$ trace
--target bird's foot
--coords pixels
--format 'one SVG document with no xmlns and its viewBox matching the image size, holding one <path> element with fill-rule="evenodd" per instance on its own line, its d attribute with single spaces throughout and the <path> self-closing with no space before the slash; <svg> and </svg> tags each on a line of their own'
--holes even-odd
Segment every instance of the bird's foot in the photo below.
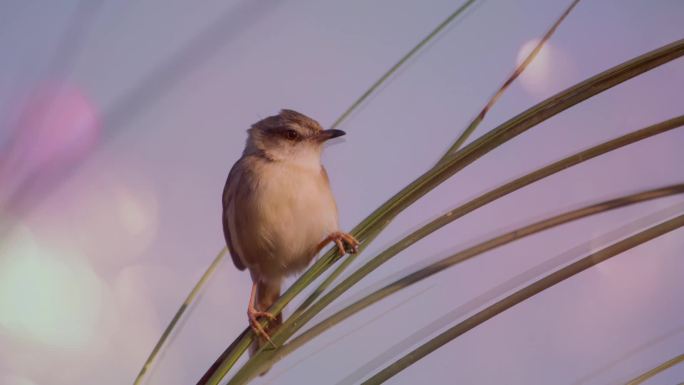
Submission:
<svg viewBox="0 0 684 385">
<path fill-rule="evenodd" d="M 275 349 L 275 345 L 268 334 L 264 329 L 260 322 L 258 321 L 258 317 L 266 317 L 272 320 L 276 320 L 276 317 L 272 313 L 257 310 L 250 304 L 247 312 L 249 320 L 250 325 L 255 334 L 263 338 L 271 344 Z"/>
<path fill-rule="evenodd" d="M 335 231 L 329 235 L 320 243 L 318 247 L 319 252 L 326 244 L 330 242 L 334 242 L 337 246 L 340 255 L 343 255 L 347 253 L 347 249 L 345 247 L 345 243 L 349 248 L 349 252 L 354 253 L 358 252 L 359 242 L 355 237 L 350 234 L 338 231 Z"/>
</svg>

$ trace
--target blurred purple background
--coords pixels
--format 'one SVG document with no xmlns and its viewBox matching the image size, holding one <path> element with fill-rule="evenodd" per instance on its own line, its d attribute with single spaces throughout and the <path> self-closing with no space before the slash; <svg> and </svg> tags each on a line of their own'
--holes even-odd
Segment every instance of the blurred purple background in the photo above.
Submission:
<svg viewBox="0 0 684 385">
<path fill-rule="evenodd" d="M 248 125 L 283 108 L 297 109 L 328 125 L 371 83 L 463 1 L 177 1 L 115 1 L 92 0 L 52 2 L 4 0 L 0 8 L 0 385 L 130 384 L 164 327 L 224 242 L 220 222 L 220 196 L 228 170 L 241 153 Z M 614 258 L 527 301 L 455 340 L 391 380 L 392 384 L 493 384 L 618 384 L 684 351 L 684 231 L 680 229 Z M 570 1 L 523 0 L 519 1 L 478 1 L 343 124 L 347 139 L 328 147 L 323 157 L 340 207 L 342 228 L 348 230 L 399 189 L 433 164 Z M 430 278 L 351 318 L 277 365 L 255 384 L 354 384 L 459 319 L 552 269 L 684 210 L 683 196 L 649 202 L 569 224 L 491 252 Z M 680 58 L 599 95 L 547 121 L 476 162 L 404 212 L 353 266 L 443 211 L 529 171 L 594 144 L 683 113 L 684 63 Z M 591 202 L 683 181 L 684 133 L 680 128 L 572 168 L 513 194 L 438 231 L 379 269 L 317 319 L 328 316 L 348 301 L 396 274 L 518 225 Z M 530 68 L 501 99 L 475 134 L 480 134 L 551 95 L 605 69 L 684 36 L 684 1 L 605 0 L 580 2 Z M 250 277 L 225 260 L 148 377 L 146 384 L 193 384 L 245 325 Z M 647 384 L 671 384 L 684 379 L 684 364 L 651 379 Z"/>
</svg>

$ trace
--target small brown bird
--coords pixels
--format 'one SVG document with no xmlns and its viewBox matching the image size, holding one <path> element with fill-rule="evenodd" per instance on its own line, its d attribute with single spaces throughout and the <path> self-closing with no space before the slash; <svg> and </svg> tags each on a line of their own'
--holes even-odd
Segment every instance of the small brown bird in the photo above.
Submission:
<svg viewBox="0 0 684 385">
<path fill-rule="evenodd" d="M 345 254 L 347 245 L 352 253 L 357 250 L 358 242 L 353 236 L 339 231 L 337 207 L 329 185 L 327 173 L 320 160 L 323 145 L 327 140 L 344 135 L 344 131 L 333 129 L 323 130 L 317 121 L 293 110 L 283 110 L 277 115 L 268 117 L 254 124 L 248 131 L 248 137 L 242 157 L 234 164 L 228 176 L 223 193 L 223 212 L 222 219 L 225 238 L 235 266 L 240 270 L 249 269 L 253 283 L 247 312 L 250 324 L 256 334 L 262 337 L 253 347 L 252 352 L 266 341 L 271 342 L 269 335 L 282 323 L 282 315 L 275 316 L 265 311 L 279 298 L 283 278 L 304 269 L 318 252 L 329 242 L 335 242 L 341 254 Z M 261 315 L 273 320 L 265 331 L 257 320 Z"/>
</svg>

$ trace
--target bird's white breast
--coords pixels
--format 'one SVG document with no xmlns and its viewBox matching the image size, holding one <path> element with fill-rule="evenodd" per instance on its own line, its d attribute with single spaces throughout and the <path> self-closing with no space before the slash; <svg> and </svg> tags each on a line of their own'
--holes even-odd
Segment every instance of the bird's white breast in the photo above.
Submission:
<svg viewBox="0 0 684 385">
<path fill-rule="evenodd" d="M 262 274 L 271 275 L 290 273 L 301 270 L 306 267 L 315 253 L 316 246 L 329 234 L 338 229 L 338 218 L 336 205 L 318 158 L 314 164 L 308 159 L 290 160 L 262 164 L 259 171 L 258 183 L 254 191 L 253 212 L 241 215 L 253 215 L 256 221 L 251 221 L 257 236 L 253 238 L 259 243 L 258 248 L 263 254 L 258 267 Z"/>
</svg>

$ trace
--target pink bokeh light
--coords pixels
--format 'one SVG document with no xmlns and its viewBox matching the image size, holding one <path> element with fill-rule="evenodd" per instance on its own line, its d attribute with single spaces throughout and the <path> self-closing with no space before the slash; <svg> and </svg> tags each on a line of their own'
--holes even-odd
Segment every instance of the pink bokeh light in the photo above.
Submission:
<svg viewBox="0 0 684 385">
<path fill-rule="evenodd" d="M 14 121 L 5 121 L 1 124 L 9 128 L 10 136 L 5 147 L 0 153 L 0 208 L 6 209 L 29 204 L 34 196 L 48 183 L 58 177 L 71 166 L 83 160 L 94 148 L 100 135 L 100 123 L 96 107 L 81 88 L 72 84 L 51 82 L 38 85 L 25 102 L 20 104 Z"/>
</svg>

